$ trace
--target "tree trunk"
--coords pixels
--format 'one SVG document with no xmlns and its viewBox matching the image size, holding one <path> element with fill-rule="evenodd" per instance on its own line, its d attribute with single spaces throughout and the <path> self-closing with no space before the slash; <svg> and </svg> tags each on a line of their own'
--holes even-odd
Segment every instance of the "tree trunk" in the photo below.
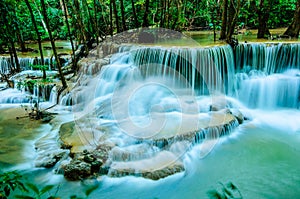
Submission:
<svg viewBox="0 0 300 199">
<path fill-rule="evenodd" d="M 116 22 L 117 33 L 120 33 L 119 21 L 118 16 L 116 4 L 115 0 L 111 0 L 113 7 L 113 11 L 115 16 Z"/>
<path fill-rule="evenodd" d="M 257 38 L 265 38 L 270 35 L 269 28 L 268 30 L 267 23 L 269 18 L 270 8 L 271 7 L 270 2 L 267 1 L 269 0 L 260 0 L 260 4 L 258 10 L 258 22 L 259 24 L 258 29 Z"/>
<path fill-rule="evenodd" d="M 232 36 L 234 33 L 234 31 L 238 16 L 240 7 L 240 0 L 237 1 L 236 6 L 234 0 L 230 0 L 229 11 L 228 15 L 228 19 L 227 23 L 228 25 L 227 27 L 226 42 L 232 45 L 234 42 L 232 38 Z"/>
<path fill-rule="evenodd" d="M 17 73 L 21 72 L 21 70 L 17 54 L 14 42 L 12 40 L 10 41 L 12 53 L 14 58 L 15 68 Z"/>
<path fill-rule="evenodd" d="M 99 37 L 101 37 L 99 26 L 99 24 L 97 18 L 98 7 L 96 1 L 96 0 L 93 1 L 94 7 L 93 5 L 94 15 L 94 23 L 95 29 L 97 33 L 96 36 L 97 34 L 96 40 L 98 46 L 99 44 Z"/>
<path fill-rule="evenodd" d="M 122 25 L 122 31 L 126 31 L 127 30 L 125 16 L 124 4 L 123 0 L 120 0 L 121 15 Z"/>
<path fill-rule="evenodd" d="M 143 18 L 143 22 L 142 26 L 144 27 L 148 27 L 149 25 L 148 19 L 149 9 L 149 5 L 150 1 L 148 0 L 146 0 L 145 3 L 145 10 Z"/>
<path fill-rule="evenodd" d="M 59 73 L 62 84 L 62 90 L 58 93 L 58 97 L 62 91 L 63 90 L 67 88 L 67 84 L 64 76 L 62 70 L 62 66 L 59 59 L 56 49 L 55 42 L 52 36 L 51 28 L 50 28 L 47 14 L 46 10 L 46 6 L 45 5 L 44 0 L 41 0 L 41 4 L 43 13 L 43 15 L 48 32 L 54 56 L 55 56 L 55 61 L 56 59 L 57 66 Z"/>
<path fill-rule="evenodd" d="M 285 32 L 284 35 L 285 35 L 289 36 L 293 38 L 297 38 L 299 37 L 300 23 L 300 0 L 298 0 L 296 3 L 296 8 L 293 19 L 292 23 L 290 24 L 288 28 Z"/>
<path fill-rule="evenodd" d="M 41 41 L 41 39 L 38 29 L 34 16 L 31 6 L 28 0 L 25 0 L 25 2 L 27 6 L 30 13 L 32 22 L 34 26 L 37 37 L 37 38 L 39 49 L 41 60 L 41 65 L 44 66 L 44 61 L 43 52 Z M 43 66 L 42 72 L 43 70 L 43 79 L 46 79 L 46 72 Z"/>
<path fill-rule="evenodd" d="M 160 23 L 160 27 L 163 28 L 164 28 L 165 24 L 164 26 L 165 19 L 165 15 L 166 5 L 165 0 L 161 0 L 161 10 Z"/>
<path fill-rule="evenodd" d="M 74 0 L 72 6 L 72 8 L 76 16 L 76 21 L 78 26 L 76 27 L 78 28 L 80 37 L 84 40 L 82 42 L 83 44 L 85 49 L 83 50 L 88 51 L 87 43 L 87 39 L 88 40 L 86 31 L 85 27 L 82 22 L 80 12 L 79 14 L 80 6 L 78 0 Z M 88 52 L 83 53 L 86 55 L 87 53 Z M 77 40 L 80 42 L 80 39 Z"/>
<path fill-rule="evenodd" d="M 113 15 L 112 4 L 112 0 L 110 0 L 109 6 L 110 12 L 110 32 L 112 38 L 113 35 Z"/>
<path fill-rule="evenodd" d="M 23 37 L 21 32 L 19 28 L 20 27 L 16 27 L 16 33 L 18 40 L 18 44 L 19 42 L 21 52 L 27 52 L 27 51 Z"/>
<path fill-rule="evenodd" d="M 131 0 L 133 15 L 135 24 L 135 28 L 139 28 L 139 25 L 137 16 L 135 6 L 134 0 Z"/>
<path fill-rule="evenodd" d="M 65 1 L 66 0 L 62 0 L 62 2 L 64 10 L 65 17 L 65 21 L 68 31 L 68 33 L 72 49 L 72 67 L 75 73 L 77 70 L 77 60 L 75 54 L 75 49 L 72 37 L 70 26 L 68 20 L 68 16 L 67 7 Z"/>
<path fill-rule="evenodd" d="M 228 0 L 223 0 L 223 4 L 222 17 L 222 23 L 221 27 L 220 40 L 224 40 L 226 39 L 226 35 L 227 21 L 228 5 Z"/>
<path fill-rule="evenodd" d="M 12 48 L 8 45 L 7 46 L 9 50 L 10 57 L 11 67 L 10 66 L 11 70 L 11 74 L 14 74 L 16 70 L 15 61 L 14 60 L 14 56 Z"/>
</svg>

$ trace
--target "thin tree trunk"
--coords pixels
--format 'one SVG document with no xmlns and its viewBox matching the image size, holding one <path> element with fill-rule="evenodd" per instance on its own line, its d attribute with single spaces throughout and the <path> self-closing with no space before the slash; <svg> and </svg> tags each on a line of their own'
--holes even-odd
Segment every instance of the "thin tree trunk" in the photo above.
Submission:
<svg viewBox="0 0 300 199">
<path fill-rule="evenodd" d="M 116 4 L 115 0 L 111 0 L 113 7 L 113 11 L 115 16 L 116 22 L 117 33 L 120 33 L 119 21 L 118 16 Z"/>
<path fill-rule="evenodd" d="M 240 7 L 240 0 L 238 0 L 236 5 L 235 6 L 234 0 L 231 0 L 230 3 L 228 17 L 228 22 L 226 39 L 227 43 L 232 44 L 233 44 L 232 36 L 234 33 L 234 31 L 238 16 Z"/>
<path fill-rule="evenodd" d="M 170 1 L 168 0 L 166 0 L 166 9 L 165 18 L 166 16 L 165 20 L 167 23 L 166 28 L 169 28 L 169 22 L 170 20 L 169 15 Z"/>
<path fill-rule="evenodd" d="M 149 5 L 150 1 L 148 0 L 146 0 L 145 3 L 145 10 L 143 18 L 143 22 L 142 26 L 144 27 L 148 27 L 149 25 L 148 19 L 149 9 Z"/>
<path fill-rule="evenodd" d="M 134 0 L 131 0 L 133 15 L 135 24 L 135 28 L 139 28 L 138 20 L 136 12 Z"/>
<path fill-rule="evenodd" d="M 62 0 L 62 2 L 64 10 L 65 17 L 65 21 L 68 31 L 68 33 L 72 49 L 72 65 L 73 63 L 72 67 L 75 73 L 77 70 L 77 60 L 75 54 L 75 49 L 73 41 L 71 32 L 70 27 L 68 20 L 68 16 L 67 7 L 65 1 L 66 0 Z"/>
<path fill-rule="evenodd" d="M 296 3 L 296 8 L 293 19 L 292 23 L 291 23 L 287 29 L 284 34 L 285 35 L 295 38 L 298 38 L 299 37 L 300 25 L 300 0 L 298 0 Z"/>
<path fill-rule="evenodd" d="M 8 45 L 7 44 L 9 51 L 10 56 L 11 68 L 11 72 L 13 75 L 16 71 L 16 68 L 14 58 L 13 52 L 12 48 Z"/>
<path fill-rule="evenodd" d="M 258 22 L 259 24 L 258 29 L 257 38 L 264 38 L 268 35 L 270 35 L 269 28 L 268 30 L 267 23 L 269 18 L 270 8 L 270 2 L 267 1 L 269 0 L 260 0 L 260 4 L 258 10 Z"/>
<path fill-rule="evenodd" d="M 121 15 L 122 25 L 122 31 L 126 31 L 127 30 L 125 16 L 124 4 L 123 0 L 120 0 Z"/>
<path fill-rule="evenodd" d="M 10 41 L 12 53 L 13 54 L 16 71 L 17 73 L 21 72 L 21 70 L 17 54 L 14 42 L 12 40 Z"/>
<path fill-rule="evenodd" d="M 94 21 L 95 29 L 97 33 L 96 36 L 97 34 L 96 40 L 97 46 L 99 43 L 99 39 L 100 35 L 98 23 L 97 16 L 98 7 L 96 1 L 96 0 L 93 1 L 94 7 L 93 5 L 94 15 Z"/>
<path fill-rule="evenodd" d="M 18 40 L 18 42 L 20 46 L 21 52 L 26 52 L 27 51 L 24 40 L 23 39 L 22 33 L 21 32 L 18 26 L 16 29 L 16 33 Z"/>
<path fill-rule="evenodd" d="M 227 21 L 228 5 L 228 0 L 223 0 L 223 4 L 222 17 L 222 23 L 221 27 L 220 40 L 222 40 L 226 39 L 226 33 L 227 25 Z"/>
<path fill-rule="evenodd" d="M 39 9 L 38 8 L 37 4 L 36 4 L 35 0 L 33 0 L 34 3 L 36 7 L 38 12 L 41 19 L 42 24 L 46 32 L 48 32 L 45 22 Z"/>
<path fill-rule="evenodd" d="M 160 23 L 160 27 L 163 28 L 164 28 L 165 24 L 164 26 L 165 19 L 165 15 L 166 5 L 166 0 L 161 0 L 161 12 Z"/>
<path fill-rule="evenodd" d="M 72 6 L 72 8 L 76 16 L 76 19 L 78 26 L 77 28 L 79 29 L 80 36 L 83 40 L 82 42 L 85 48 L 85 51 L 88 51 L 87 40 L 88 40 L 86 31 L 85 27 L 82 22 L 80 12 L 79 14 L 80 6 L 78 0 L 74 0 Z M 88 52 L 84 53 L 87 54 L 87 53 Z M 80 39 L 79 40 L 80 42 Z"/>
<path fill-rule="evenodd" d="M 89 9 L 88 4 L 86 0 L 82 0 L 82 5 L 84 5 L 83 10 L 85 6 L 85 8 L 89 21 L 91 21 L 91 22 L 90 24 L 89 22 L 87 26 L 91 28 L 89 29 L 91 34 L 89 34 L 89 38 L 88 41 L 90 41 L 92 38 L 93 35 L 94 37 L 93 33 L 96 33 L 96 37 L 99 37 L 99 35 L 95 24 L 94 17 L 92 17 L 92 16 Z M 93 46 L 89 46 L 90 49 Z M 89 43 L 91 42 L 87 42 Z"/>
<path fill-rule="evenodd" d="M 41 65 L 44 66 L 44 62 L 43 51 L 41 41 L 41 39 L 38 29 L 34 16 L 31 6 L 28 0 L 25 0 L 25 2 L 27 6 L 30 13 L 32 22 L 34 26 L 37 37 L 37 38 L 39 49 L 41 60 Z M 46 79 L 46 72 L 44 68 L 44 67 L 42 68 L 43 74 L 43 79 Z"/>
<path fill-rule="evenodd" d="M 112 0 L 110 0 L 109 6 L 110 12 L 110 32 L 112 38 L 113 35 L 113 15 L 112 4 Z"/>
<path fill-rule="evenodd" d="M 63 90 L 67 88 L 67 84 L 64 76 L 62 70 L 62 66 L 61 64 L 57 53 L 54 38 L 53 40 L 51 29 L 49 25 L 48 18 L 46 10 L 46 6 L 45 5 L 44 0 L 41 0 L 41 4 L 44 18 L 46 26 L 48 30 L 49 37 L 51 44 L 53 52 L 57 65 L 58 70 L 62 84 L 62 89 L 58 92 L 58 96 L 59 98 L 59 96 Z M 58 101 L 58 99 L 57 98 L 57 103 Z"/>
</svg>

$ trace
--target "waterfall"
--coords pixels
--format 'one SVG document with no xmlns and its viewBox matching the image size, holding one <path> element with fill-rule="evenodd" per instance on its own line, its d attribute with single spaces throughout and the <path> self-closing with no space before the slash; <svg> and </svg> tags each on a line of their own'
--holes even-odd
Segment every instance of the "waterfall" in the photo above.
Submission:
<svg viewBox="0 0 300 199">
<path fill-rule="evenodd" d="M 169 76 L 176 81 L 179 73 L 182 78 L 199 94 L 210 94 L 215 92 L 226 93 L 231 93 L 233 90 L 233 83 L 231 80 L 234 74 L 234 57 L 232 49 L 228 44 L 224 46 L 208 48 L 180 48 L 172 47 L 174 48 L 156 47 L 145 47 L 137 49 L 133 54 L 133 59 L 136 65 L 141 69 L 145 76 L 150 76 L 154 74 L 161 74 Z"/>
<path fill-rule="evenodd" d="M 236 67 L 237 72 L 248 72 L 252 70 L 257 70 L 265 72 L 267 74 L 280 73 L 286 70 L 291 69 L 300 69 L 300 44 L 293 44 L 281 43 L 277 44 L 263 43 L 251 43 L 253 44 L 243 43 L 245 44 L 240 44 L 236 47 L 235 51 L 236 51 L 235 55 Z"/>
<path fill-rule="evenodd" d="M 271 109 L 283 107 L 299 108 L 300 93 L 300 44 L 288 44 L 281 43 L 277 44 L 241 44 L 237 46 L 235 55 L 236 61 L 236 71 L 237 73 L 235 77 L 237 98 L 247 105 L 248 107 L 255 108 Z"/>
<path fill-rule="evenodd" d="M 32 67 L 32 66 L 35 65 L 41 65 L 41 58 L 37 57 L 20 57 L 18 58 L 20 66 L 20 67 L 22 71 L 27 70 L 40 70 Z M 0 57 L 0 71 L 2 74 L 5 70 L 7 74 L 8 73 L 10 72 L 11 64 L 11 58 L 9 57 Z M 45 57 L 44 59 L 44 63 L 47 67 L 48 69 L 46 70 L 55 70 L 58 68 L 51 66 L 51 62 L 53 66 L 54 61 L 55 63 L 55 58 Z M 63 63 L 67 63 L 67 58 L 61 58 L 59 59 L 63 59 Z"/>
</svg>

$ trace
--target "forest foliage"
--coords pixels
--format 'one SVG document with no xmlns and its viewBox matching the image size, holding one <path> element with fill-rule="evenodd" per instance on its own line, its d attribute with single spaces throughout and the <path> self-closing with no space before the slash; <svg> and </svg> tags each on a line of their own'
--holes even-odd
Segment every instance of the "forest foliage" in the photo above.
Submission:
<svg viewBox="0 0 300 199">
<path fill-rule="evenodd" d="M 46 9 L 52 34 L 55 40 L 60 39 L 67 40 L 71 37 L 80 43 L 104 39 L 106 35 L 131 29 L 145 26 L 150 27 L 158 27 L 181 31 L 188 30 L 206 30 L 214 28 L 221 31 L 222 21 L 222 13 L 224 9 L 224 3 L 233 4 L 233 9 L 237 12 L 236 27 L 243 28 L 256 29 L 260 27 L 260 20 L 265 21 L 267 28 L 289 27 L 293 19 L 297 4 L 296 0 L 156 0 L 152 1 L 148 0 L 52 0 L 46 0 L 44 5 Z M 8 41 L 17 42 L 21 48 L 24 41 L 33 41 L 37 40 L 37 36 L 26 1 L 14 0 L 0 0 L 0 42 L 1 46 L 7 45 Z M 39 34 L 42 40 L 49 40 L 49 35 L 44 18 L 42 13 L 43 7 L 40 0 L 29 0 L 37 26 Z M 269 15 L 266 21 L 260 18 L 260 13 Z M 71 35 L 69 35 L 67 25 L 69 25 Z M 64 3 L 66 7 L 66 14 L 64 11 Z"/>
<path fill-rule="evenodd" d="M 257 38 L 266 38 L 271 37 L 269 29 L 274 28 L 286 28 L 284 37 L 295 38 L 299 38 L 300 22 L 300 0 L 150 0 L 47 0 L 0 0 L 0 54 L 9 52 L 11 60 L 11 68 L 9 74 L 1 74 L 1 78 L 9 83 L 9 77 L 21 70 L 18 58 L 17 51 L 25 52 L 32 49 L 26 48 L 26 43 L 31 42 L 35 42 L 39 44 L 39 51 L 42 62 L 41 65 L 44 65 L 42 41 L 50 41 L 52 49 L 62 86 L 58 92 L 58 96 L 67 86 L 58 54 L 55 43 L 56 40 L 69 40 L 72 47 L 72 69 L 75 74 L 78 69 L 77 64 L 80 57 L 76 55 L 75 51 L 81 45 L 82 47 L 80 56 L 86 56 L 94 43 L 98 44 L 108 36 L 112 36 L 117 33 L 132 29 L 147 28 L 164 28 L 179 31 L 208 30 L 213 30 L 215 41 L 217 38 L 233 45 L 236 43 L 232 37 L 241 30 L 258 29 Z M 43 79 L 46 79 L 46 73 L 43 69 Z"/>
</svg>

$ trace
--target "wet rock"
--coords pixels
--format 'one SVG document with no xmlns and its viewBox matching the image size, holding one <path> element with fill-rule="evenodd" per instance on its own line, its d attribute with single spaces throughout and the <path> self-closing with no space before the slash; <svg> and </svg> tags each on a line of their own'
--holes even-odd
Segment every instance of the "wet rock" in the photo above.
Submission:
<svg viewBox="0 0 300 199">
<path fill-rule="evenodd" d="M 185 170 L 182 162 L 178 158 L 177 156 L 170 152 L 166 151 L 162 151 L 154 157 L 136 161 L 122 162 L 114 162 L 111 166 L 108 175 L 112 177 L 120 177 L 130 175 L 147 178 L 154 180 L 158 180 L 174 174 Z"/>
<path fill-rule="evenodd" d="M 92 154 L 88 154 L 84 156 L 84 161 L 88 163 L 92 163 L 95 159 Z"/>
<path fill-rule="evenodd" d="M 91 172 L 91 164 L 77 160 L 72 160 L 69 164 L 65 165 L 64 169 L 63 167 L 64 173 L 64 175 L 67 179 L 72 180 L 79 180 L 90 177 L 92 173 Z"/>
<path fill-rule="evenodd" d="M 103 144 L 103 145 L 99 146 L 97 149 L 92 151 L 84 150 L 81 152 L 76 153 L 73 155 L 73 159 L 68 163 L 62 166 L 60 170 L 62 170 L 61 173 L 64 173 L 65 177 L 70 180 L 78 180 L 100 175 L 107 174 L 109 168 L 109 164 L 105 164 L 108 158 L 109 151 L 111 150 L 111 146 Z"/>
<path fill-rule="evenodd" d="M 244 121 L 244 115 L 237 109 L 230 109 L 230 113 L 235 116 L 239 123 L 240 124 L 242 124 Z"/>
<path fill-rule="evenodd" d="M 35 166 L 37 167 L 41 167 L 50 168 L 54 166 L 57 162 L 63 159 L 63 158 L 68 156 L 68 150 L 60 150 L 58 151 L 52 151 L 48 153 L 44 154 L 43 155 L 38 157 L 35 161 Z"/>
</svg>

